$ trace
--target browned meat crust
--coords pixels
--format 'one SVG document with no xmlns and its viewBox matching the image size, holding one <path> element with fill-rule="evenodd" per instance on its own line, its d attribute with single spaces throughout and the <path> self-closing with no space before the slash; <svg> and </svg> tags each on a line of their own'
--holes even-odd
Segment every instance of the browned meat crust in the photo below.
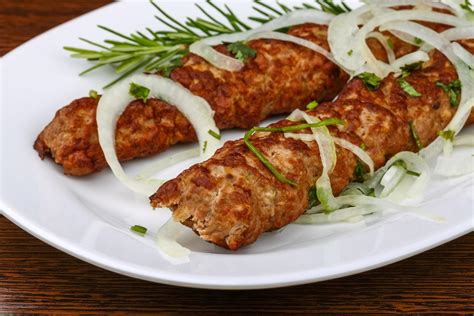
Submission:
<svg viewBox="0 0 474 316">
<path fill-rule="evenodd" d="M 256 52 L 256 57 L 248 60 L 243 70 L 238 72 L 228 72 L 215 68 L 198 56 L 190 54 L 183 60 L 183 66 L 173 71 L 171 78 L 189 89 L 195 94 L 206 99 L 214 110 L 216 123 L 219 128 L 248 128 L 256 124 L 269 115 L 289 112 L 297 108 L 302 108 L 312 100 L 327 101 L 332 100 L 342 88 L 348 79 L 346 74 L 322 56 L 308 49 L 292 43 L 272 40 L 255 40 L 248 43 Z M 95 120 L 96 100 L 89 98 L 82 98 L 59 110 L 53 120 L 40 134 L 35 142 L 34 147 L 42 158 L 49 156 L 53 157 L 55 162 L 63 166 L 65 174 L 79 176 L 98 171 L 107 166 L 97 139 L 97 128 Z M 184 117 L 168 104 L 155 100 L 150 100 L 147 104 L 137 101 L 132 103 L 122 116 L 117 127 L 117 150 L 119 159 L 126 160 L 158 153 L 178 142 L 192 141 L 196 139 L 193 129 Z M 292 28 L 289 33 L 312 41 L 328 49 L 326 40 L 327 26 L 308 24 Z M 221 45 L 218 49 L 225 53 L 226 48 Z"/>
<path fill-rule="evenodd" d="M 212 158 L 183 172 L 176 178 L 164 184 L 150 199 L 153 207 L 163 206 L 171 208 L 175 219 L 190 227 L 202 238 L 217 245 L 233 250 L 252 243 L 264 232 L 280 228 L 299 217 L 308 206 L 308 190 L 322 172 L 318 148 L 315 143 L 286 138 L 280 133 L 257 133 L 252 138 L 253 144 L 266 155 L 272 164 L 286 176 L 298 184 L 294 187 L 279 182 L 241 140 L 227 142 Z M 422 96 L 412 98 L 401 89 L 394 76 L 387 77 L 377 91 L 369 91 L 359 79 L 352 80 L 344 89 L 339 98 L 335 102 L 323 104 L 308 113 L 322 119 L 334 117 L 345 119 L 345 127 L 330 127 L 332 134 L 346 139 L 357 145 L 365 144 L 367 152 L 374 160 L 377 168 L 383 165 L 388 158 L 403 150 L 416 151 L 417 147 L 410 133 L 409 122 L 412 121 L 423 144 L 428 145 L 450 120 L 455 112 L 446 93 L 436 86 L 436 81 L 450 82 L 458 77 L 454 68 L 440 52 L 432 52 L 430 61 L 406 79 Z M 354 177 L 356 158 L 350 151 L 337 147 L 337 166 L 330 176 L 333 191 L 337 195 Z M 284 120 L 273 125 L 278 126 L 296 123 Z"/>
</svg>

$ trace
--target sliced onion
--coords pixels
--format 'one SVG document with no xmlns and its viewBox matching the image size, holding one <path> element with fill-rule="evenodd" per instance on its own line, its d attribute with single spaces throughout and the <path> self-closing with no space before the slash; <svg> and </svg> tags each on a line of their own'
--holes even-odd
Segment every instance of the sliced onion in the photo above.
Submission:
<svg viewBox="0 0 474 316">
<path fill-rule="evenodd" d="M 465 39 L 474 39 L 474 26 L 467 26 L 463 27 L 458 27 L 452 28 L 447 30 L 440 34 L 450 41 L 453 41 Z"/>
<path fill-rule="evenodd" d="M 221 44 L 247 40 L 250 37 L 257 33 L 277 30 L 283 28 L 305 23 L 328 24 L 334 16 L 325 12 L 309 9 L 311 10 L 299 10 L 288 13 L 273 20 L 257 28 L 243 32 L 215 36 L 206 38 L 191 44 L 189 48 L 190 52 L 200 56 L 216 67 L 230 71 L 239 71 L 244 65 L 243 63 L 231 57 L 222 54 L 216 51 L 212 46 Z"/>
<path fill-rule="evenodd" d="M 474 55 L 472 54 L 459 44 L 455 42 L 455 43 L 452 44 L 454 54 L 457 56 L 472 69 L 474 69 Z"/>
<path fill-rule="evenodd" d="M 366 215 L 374 213 L 378 208 L 370 205 L 359 205 L 361 206 L 349 207 L 340 209 L 328 214 L 321 213 L 311 214 L 304 214 L 299 217 L 294 223 L 299 224 L 319 224 L 340 222 L 344 221 L 348 221 L 353 218 L 360 220 L 364 218 L 360 216 Z"/>
<path fill-rule="evenodd" d="M 395 165 L 393 165 L 387 170 L 385 174 L 382 178 L 380 182 L 380 184 L 384 187 L 380 195 L 383 198 L 388 196 L 402 180 L 406 173 L 406 171 L 403 167 Z"/>
<path fill-rule="evenodd" d="M 369 173 L 371 177 L 374 172 L 374 163 L 370 156 L 361 148 L 342 138 L 332 137 L 335 143 L 336 144 L 350 151 L 369 167 Z M 290 133 L 284 133 L 285 137 L 290 138 L 296 139 L 309 142 L 316 140 L 313 135 L 306 134 Z"/>
<path fill-rule="evenodd" d="M 146 168 L 139 173 L 136 178 L 138 180 L 145 180 L 147 179 L 156 173 L 173 165 L 178 163 L 189 159 L 194 157 L 198 157 L 200 153 L 200 148 L 195 147 L 190 149 L 176 153 L 167 157 L 161 158 L 150 166 Z M 163 182 L 162 180 L 159 181 Z"/>
<path fill-rule="evenodd" d="M 149 88 L 151 97 L 157 97 L 175 106 L 192 124 L 197 134 L 201 148 L 203 148 L 205 142 L 207 142 L 207 148 L 205 153 L 201 152 L 200 155 L 203 160 L 211 156 L 220 146 L 220 142 L 216 139 L 208 134 L 209 129 L 219 133 L 212 117 L 214 113 L 208 103 L 203 99 L 194 95 L 188 90 L 179 84 L 169 79 L 153 75 L 138 74 L 127 79 L 107 90 L 101 98 L 98 105 L 96 118 L 98 126 L 98 133 L 99 143 L 104 153 L 105 158 L 113 173 L 119 180 L 133 191 L 147 196 L 155 192 L 159 186 L 159 183 L 147 181 L 141 181 L 128 177 L 124 171 L 117 157 L 115 147 L 115 132 L 117 121 L 130 102 L 135 99 L 129 94 L 129 87 L 132 82 Z"/>
<path fill-rule="evenodd" d="M 382 33 L 378 32 L 371 32 L 367 34 L 367 39 L 369 38 L 373 38 L 375 39 L 382 45 L 386 52 L 388 60 L 388 61 L 391 65 L 395 60 L 396 59 L 395 54 L 393 50 L 388 44 L 387 39 Z"/>
<path fill-rule="evenodd" d="M 445 37 L 430 29 L 419 24 L 408 21 L 404 22 L 394 22 L 388 23 L 380 27 L 381 30 L 386 29 L 396 30 L 417 37 L 437 49 L 446 56 L 455 67 L 462 86 L 461 98 L 459 107 L 451 121 L 445 128 L 445 130 L 453 130 L 456 134 L 460 132 L 469 117 L 474 104 L 474 90 L 466 87 L 474 87 L 474 73 L 453 51 L 453 45 Z M 428 146 L 419 152 L 425 158 L 432 158 L 439 154 L 443 148 L 443 138 L 439 137 Z"/>
<path fill-rule="evenodd" d="M 340 146 L 350 151 L 354 154 L 363 162 L 369 167 L 369 175 L 373 177 L 374 171 L 374 163 L 371 157 L 361 148 L 344 139 L 340 138 L 333 137 L 335 143 Z"/>
<path fill-rule="evenodd" d="M 418 199 L 422 197 L 425 190 L 430 180 L 431 176 L 431 172 L 429 167 L 425 160 L 419 155 L 412 152 L 403 151 L 399 153 L 394 156 L 387 162 L 386 166 L 392 166 L 395 162 L 399 160 L 403 160 L 406 164 L 408 169 L 419 173 L 420 174 L 413 183 L 407 190 L 405 193 L 405 197 L 408 199 Z"/>
<path fill-rule="evenodd" d="M 359 50 L 359 54 L 362 58 L 360 68 L 364 62 L 369 66 L 371 71 L 380 77 L 385 77 L 390 71 L 389 67 L 384 67 L 375 57 L 367 45 L 365 41 L 367 34 L 379 26 L 395 21 L 408 21 L 412 20 L 432 22 L 456 26 L 468 26 L 470 23 L 462 19 L 443 13 L 422 11 L 418 10 L 401 10 L 382 14 L 374 17 L 374 18 L 366 23 L 358 32 L 354 41 L 357 46 L 353 48 Z M 386 29 L 380 28 L 381 32 Z M 355 71 L 358 69 L 350 69 Z"/>
<path fill-rule="evenodd" d="M 200 56 L 208 62 L 213 65 L 221 69 L 228 71 L 238 71 L 244 67 L 244 63 L 234 58 L 221 53 L 216 50 L 211 46 L 207 45 L 201 41 L 198 41 L 190 45 L 189 51 L 193 53 Z"/>
<path fill-rule="evenodd" d="M 408 54 L 395 60 L 391 65 L 395 72 L 400 72 L 402 67 L 415 63 L 421 62 L 425 62 L 429 60 L 429 56 L 426 52 L 419 50 L 421 51 L 417 51 Z"/>
<path fill-rule="evenodd" d="M 323 169 L 320 176 L 316 182 L 316 188 L 318 199 L 328 212 L 338 207 L 333 202 L 334 197 L 331 186 L 329 175 L 333 170 L 336 164 L 337 157 L 336 153 L 335 144 L 331 136 L 327 127 L 323 126 L 316 128 L 311 128 L 314 139 L 318 145 Z M 299 120 L 304 119 L 308 124 L 320 122 L 318 118 L 310 116 L 306 113 L 300 110 L 296 110 L 287 118 L 290 120 Z"/>
<path fill-rule="evenodd" d="M 179 236 L 183 227 L 179 222 L 177 222 L 171 217 L 168 221 L 159 228 L 156 238 L 157 245 L 161 251 L 170 257 L 176 259 L 184 259 L 185 261 L 189 261 L 189 255 L 191 251 L 187 248 L 184 247 L 177 242 L 177 239 Z"/>
<path fill-rule="evenodd" d="M 333 58 L 332 54 L 322 47 L 312 42 L 298 37 L 283 33 L 268 31 L 256 33 L 248 38 L 248 40 L 261 39 L 261 38 L 279 40 L 289 42 L 291 42 L 310 49 L 322 55 L 334 63 L 337 64 L 336 60 Z"/>
</svg>

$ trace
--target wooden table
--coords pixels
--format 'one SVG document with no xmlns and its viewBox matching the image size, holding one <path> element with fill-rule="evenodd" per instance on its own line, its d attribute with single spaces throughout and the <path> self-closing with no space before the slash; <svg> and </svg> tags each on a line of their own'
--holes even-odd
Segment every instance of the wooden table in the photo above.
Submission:
<svg viewBox="0 0 474 316">
<path fill-rule="evenodd" d="M 30 236 L 0 215 L 0 312 L 33 312 L 54 313 L 79 312 L 83 313 L 126 312 L 177 312 L 193 311 L 202 313 L 287 312 L 360 313 L 403 312 L 455 312 L 474 313 L 474 237 L 473 233 L 415 257 L 372 271 L 341 279 L 288 288 L 250 291 L 223 291 L 188 289 L 151 283 L 122 276 L 90 265 L 63 253 Z M 106 0 L 63 0 L 59 1 L 43 0 L 0 0 L 0 56 L 5 54 L 20 44 L 52 27 L 110 2 Z"/>
</svg>

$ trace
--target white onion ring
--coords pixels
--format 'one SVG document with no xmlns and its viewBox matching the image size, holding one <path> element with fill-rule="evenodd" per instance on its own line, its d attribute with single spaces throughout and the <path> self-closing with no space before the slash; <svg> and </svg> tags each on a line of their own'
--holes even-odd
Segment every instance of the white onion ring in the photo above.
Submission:
<svg viewBox="0 0 474 316">
<path fill-rule="evenodd" d="M 200 157 L 204 160 L 211 156 L 220 146 L 220 142 L 212 136 L 208 134 L 209 129 L 219 133 L 213 118 L 214 112 L 206 101 L 198 96 L 194 96 L 191 92 L 179 84 L 169 79 L 154 75 L 139 74 L 128 78 L 107 90 L 101 98 L 98 104 L 96 118 L 98 126 L 98 133 L 99 143 L 104 153 L 105 158 L 109 166 L 116 177 L 129 188 L 133 191 L 147 196 L 155 192 L 159 186 L 161 182 L 151 181 L 141 181 L 128 177 L 124 171 L 117 157 L 115 147 L 115 132 L 117 121 L 130 102 L 136 99 L 129 94 L 129 87 L 132 82 L 136 84 L 144 86 L 150 89 L 150 97 L 157 97 L 175 106 L 189 121 L 195 128 L 201 149 L 207 141 L 207 148 L 205 153 L 201 152 Z"/>
</svg>

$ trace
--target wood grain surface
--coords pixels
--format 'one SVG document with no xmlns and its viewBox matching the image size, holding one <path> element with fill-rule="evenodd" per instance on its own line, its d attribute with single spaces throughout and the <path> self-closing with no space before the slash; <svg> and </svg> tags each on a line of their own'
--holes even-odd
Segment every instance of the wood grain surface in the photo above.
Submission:
<svg viewBox="0 0 474 316">
<path fill-rule="evenodd" d="M 167 313 L 230 314 L 274 312 L 283 313 L 352 313 L 375 314 L 396 312 L 411 313 L 474 313 L 474 233 L 465 236 L 427 252 L 394 264 L 368 272 L 340 279 L 307 285 L 280 289 L 247 291 L 224 291 L 189 289 L 151 283 L 119 275 L 90 265 L 61 252 L 34 238 L 14 225 L 0 215 L 0 313 L 79 313 L 86 314 L 118 312 L 149 313 L 158 312 Z M 2 56 L 27 40 L 57 25 L 110 2 L 105 0 L 70 0 L 66 1 L 38 0 L 23 1 L 0 0 L 0 52 Z"/>
</svg>

